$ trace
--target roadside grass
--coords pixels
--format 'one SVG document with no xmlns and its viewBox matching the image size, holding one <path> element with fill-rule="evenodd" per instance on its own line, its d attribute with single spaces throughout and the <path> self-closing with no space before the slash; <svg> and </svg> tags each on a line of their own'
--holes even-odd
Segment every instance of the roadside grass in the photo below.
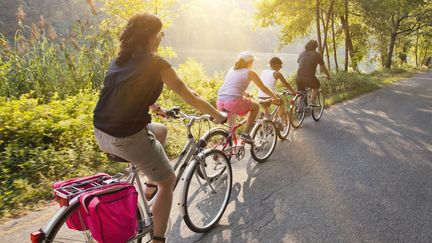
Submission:
<svg viewBox="0 0 432 243">
<path fill-rule="evenodd" d="M 414 75 L 425 71 L 427 69 L 404 69 L 398 68 L 396 69 L 375 71 L 369 74 L 349 73 L 341 72 L 337 74 L 332 74 L 332 81 L 321 80 L 322 86 L 322 90 L 326 96 L 326 100 L 325 104 L 327 107 L 356 97 L 370 92 L 383 87 L 383 86 L 388 85 L 413 76 Z"/>
</svg>

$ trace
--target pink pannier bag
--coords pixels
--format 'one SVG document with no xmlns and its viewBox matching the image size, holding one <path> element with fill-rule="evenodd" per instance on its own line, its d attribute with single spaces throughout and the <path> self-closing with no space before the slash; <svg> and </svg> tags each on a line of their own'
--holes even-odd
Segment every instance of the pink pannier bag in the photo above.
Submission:
<svg viewBox="0 0 432 243">
<path fill-rule="evenodd" d="M 138 221 L 137 218 L 137 208 L 138 194 L 134 186 L 126 182 L 118 182 L 92 191 L 81 194 L 79 199 L 85 213 L 85 218 L 94 239 L 101 243 L 122 243 L 133 237 L 137 232 Z"/>
<path fill-rule="evenodd" d="M 53 185 L 55 200 L 59 202 L 60 206 L 69 206 L 69 201 L 76 196 L 88 190 L 92 190 L 96 186 L 102 184 L 103 181 L 111 178 L 112 177 L 105 173 L 98 173 L 98 174 L 91 176 L 75 178 L 67 179 L 69 180 L 55 182 Z M 80 205 L 76 211 L 70 215 L 66 221 L 67 226 L 71 229 L 80 231 L 87 230 L 88 228 L 85 218 L 85 213 L 81 205 Z"/>
</svg>

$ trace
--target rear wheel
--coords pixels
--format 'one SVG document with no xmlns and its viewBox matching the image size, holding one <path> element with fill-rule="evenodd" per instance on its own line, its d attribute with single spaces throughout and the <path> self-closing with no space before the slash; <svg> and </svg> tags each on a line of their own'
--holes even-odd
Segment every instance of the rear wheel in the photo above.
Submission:
<svg viewBox="0 0 432 243">
<path fill-rule="evenodd" d="M 324 109 L 325 102 L 325 98 L 324 94 L 320 91 L 317 95 L 317 97 L 316 104 L 312 106 L 312 116 L 315 121 L 317 121 L 322 117 Z"/>
<path fill-rule="evenodd" d="M 183 218 L 187 226 L 193 231 L 199 233 L 207 232 L 216 226 L 223 214 L 229 202 L 232 185 L 232 169 L 227 157 L 221 150 L 209 150 L 204 154 L 204 158 L 200 161 L 196 161 L 191 164 L 191 168 L 186 174 L 184 192 L 182 195 Z"/>
<path fill-rule="evenodd" d="M 69 242 L 86 242 L 90 243 L 97 242 L 94 238 L 90 230 L 83 230 L 81 231 L 69 229 L 66 223 L 66 220 L 79 210 L 80 201 L 77 201 L 73 204 L 71 204 L 64 214 L 56 216 L 59 217 L 52 226 L 51 228 L 46 230 L 47 234 L 44 242 Z M 135 242 L 137 243 L 146 242 L 150 239 L 150 235 L 151 227 L 145 228 L 140 211 L 141 210 L 137 210 L 138 225 L 137 226 L 137 235 L 128 242 Z M 79 220 L 81 223 L 81 228 L 87 228 L 83 227 L 84 215 L 79 214 Z"/>
<path fill-rule="evenodd" d="M 207 145 L 206 147 L 210 149 L 214 149 L 222 151 L 227 155 L 229 161 L 230 161 L 233 154 L 232 148 L 233 142 L 231 138 L 230 140 L 230 134 L 225 130 L 221 128 L 217 128 L 215 129 L 211 130 L 202 138 L 206 141 Z"/>
<path fill-rule="evenodd" d="M 254 160 L 258 162 L 263 162 L 267 160 L 271 155 L 276 147 L 277 141 L 277 130 L 275 125 L 272 121 L 268 120 L 264 120 L 262 121 L 258 121 L 254 127 L 252 131 L 251 136 L 254 141 L 254 145 L 251 148 L 251 155 Z"/>
<path fill-rule="evenodd" d="M 303 122 L 305 117 L 306 109 L 305 105 L 304 98 L 303 96 L 296 96 L 293 101 L 292 103 L 293 103 L 290 110 L 290 120 L 293 127 L 296 128 L 300 127 Z"/>
</svg>

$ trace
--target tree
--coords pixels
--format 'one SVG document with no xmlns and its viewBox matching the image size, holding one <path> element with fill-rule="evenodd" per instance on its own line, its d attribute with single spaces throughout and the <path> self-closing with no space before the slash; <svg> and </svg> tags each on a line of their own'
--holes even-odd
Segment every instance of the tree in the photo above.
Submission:
<svg viewBox="0 0 432 243">
<path fill-rule="evenodd" d="M 271 1 L 265 0 L 261 0 L 256 3 L 258 11 L 255 17 L 258 24 L 263 27 L 268 27 L 274 25 L 281 27 L 281 32 L 280 39 L 281 45 L 287 45 L 294 41 L 295 39 L 303 37 L 310 34 L 316 17 L 316 4 L 315 0 L 295 0 L 289 1 L 275 0 Z"/>
<path fill-rule="evenodd" d="M 333 3 L 336 1 L 332 0 L 293 0 L 289 1 L 277 0 L 270 1 L 266 0 L 259 0 L 256 5 L 258 9 L 258 13 L 256 15 L 256 20 L 260 26 L 267 27 L 274 25 L 281 27 L 280 41 L 283 46 L 291 43 L 296 39 L 310 35 L 312 31 L 316 31 L 317 40 L 319 44 L 319 51 L 322 55 L 324 51 L 322 40 L 326 41 L 326 36 L 328 32 L 329 21 Z M 323 13 L 324 11 L 326 17 L 323 22 L 320 19 Z M 325 31 L 321 32 L 321 27 Z M 324 38 L 322 38 L 323 32 L 324 34 Z"/>
<path fill-rule="evenodd" d="M 400 36 L 406 36 L 429 25 L 430 27 L 432 20 L 432 3 L 428 0 L 358 0 L 364 12 L 364 15 L 367 21 L 374 29 L 377 33 L 377 36 L 384 36 L 388 39 L 387 46 L 387 52 L 385 60 L 385 68 L 391 68 L 393 55 L 397 38 Z"/>
</svg>

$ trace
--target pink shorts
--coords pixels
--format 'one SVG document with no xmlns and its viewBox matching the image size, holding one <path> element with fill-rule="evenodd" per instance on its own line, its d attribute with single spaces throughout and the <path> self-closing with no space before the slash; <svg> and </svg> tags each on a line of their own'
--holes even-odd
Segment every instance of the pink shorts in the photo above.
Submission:
<svg viewBox="0 0 432 243">
<path fill-rule="evenodd" d="M 236 99 L 232 100 L 217 100 L 217 106 L 218 110 L 223 111 L 231 112 L 232 113 L 242 116 L 246 115 L 251 109 L 252 107 L 252 101 L 248 98 L 243 97 L 243 98 Z"/>
</svg>

